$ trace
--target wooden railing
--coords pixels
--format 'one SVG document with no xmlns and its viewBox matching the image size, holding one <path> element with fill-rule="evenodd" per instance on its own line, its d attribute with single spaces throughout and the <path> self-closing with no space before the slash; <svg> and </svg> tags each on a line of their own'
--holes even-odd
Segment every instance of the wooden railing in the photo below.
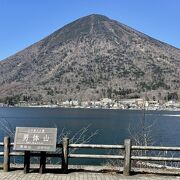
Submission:
<svg viewBox="0 0 180 180">
<path fill-rule="evenodd" d="M 123 162 L 123 174 L 126 176 L 130 175 L 132 170 L 131 165 L 132 165 L 131 161 L 133 160 L 140 161 L 154 161 L 159 162 L 161 161 L 180 162 L 180 158 L 178 157 L 162 157 L 142 155 L 133 155 L 133 151 L 172 151 L 180 152 L 180 147 L 172 147 L 150 146 L 132 146 L 131 144 L 131 140 L 127 138 L 124 142 L 124 145 L 109 145 L 87 144 L 69 144 L 69 140 L 68 138 L 64 138 L 62 144 L 57 144 L 57 148 L 62 148 L 62 152 L 61 154 L 57 153 L 51 153 L 51 154 L 44 152 L 28 152 L 30 151 L 20 152 L 10 151 L 12 145 L 13 147 L 13 143 L 10 143 L 10 138 L 5 136 L 4 141 L 4 143 L 0 142 L 0 146 L 4 148 L 4 152 L 0 152 L 0 156 L 4 156 L 3 168 L 5 172 L 9 171 L 10 169 L 10 157 L 13 156 L 23 156 L 24 158 L 24 173 L 25 173 L 29 172 L 30 164 L 30 156 L 39 156 L 40 158 L 40 168 L 39 172 L 42 173 L 45 171 L 46 162 L 46 158 L 49 157 L 56 157 L 61 158 L 62 162 L 61 166 L 63 173 L 68 173 L 69 158 L 85 158 L 92 159 L 90 158 L 99 159 L 109 159 L 122 160 Z M 84 149 L 82 148 L 89 149 L 100 149 L 113 150 L 113 149 L 117 150 L 121 150 L 123 155 L 115 154 L 109 155 L 111 154 L 84 154 L 70 153 L 69 149 L 70 150 L 77 149 Z"/>
</svg>

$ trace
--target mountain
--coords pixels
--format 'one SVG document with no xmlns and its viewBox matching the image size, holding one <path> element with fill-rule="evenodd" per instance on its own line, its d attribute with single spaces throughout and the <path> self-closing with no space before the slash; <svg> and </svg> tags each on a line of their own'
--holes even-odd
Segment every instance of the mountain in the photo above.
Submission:
<svg viewBox="0 0 180 180">
<path fill-rule="evenodd" d="M 114 99 L 140 97 L 145 95 L 150 98 L 163 99 L 171 96 L 176 98 L 180 97 L 180 49 L 179 49 L 150 37 L 123 24 L 102 15 L 93 14 L 79 19 L 65 26 L 38 42 L 32 45 L 10 57 L 0 62 L 0 97 L 1 101 L 8 97 L 13 97 L 18 100 L 22 100 L 42 103 L 43 102 L 55 102 L 69 99 L 88 100 L 96 100 L 105 97 L 113 98 Z"/>
</svg>

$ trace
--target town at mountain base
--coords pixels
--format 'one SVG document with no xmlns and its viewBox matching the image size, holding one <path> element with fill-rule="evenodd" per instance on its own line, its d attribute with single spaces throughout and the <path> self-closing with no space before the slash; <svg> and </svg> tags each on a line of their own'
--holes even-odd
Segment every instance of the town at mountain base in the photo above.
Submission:
<svg viewBox="0 0 180 180">
<path fill-rule="evenodd" d="M 66 101 L 75 100 L 80 102 L 97 101 L 104 98 L 108 98 L 117 101 L 124 99 L 142 98 L 149 101 L 152 100 L 166 101 L 170 100 L 177 101 L 180 99 L 180 49 L 179 49 L 150 37 L 123 24 L 101 15 L 94 14 L 79 19 L 65 26 L 38 42 L 8 58 L 0 62 L 0 99 L 1 103 L 12 104 L 17 104 L 21 102 L 41 104 L 59 104 Z"/>
</svg>

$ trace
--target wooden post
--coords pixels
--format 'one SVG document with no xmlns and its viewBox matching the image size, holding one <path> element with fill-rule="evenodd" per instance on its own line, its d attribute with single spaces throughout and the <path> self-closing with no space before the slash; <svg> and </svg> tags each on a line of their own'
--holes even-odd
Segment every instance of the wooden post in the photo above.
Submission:
<svg viewBox="0 0 180 180">
<path fill-rule="evenodd" d="M 125 148 L 124 163 L 123 175 L 128 176 L 130 175 L 131 169 L 131 140 L 129 139 L 125 139 L 124 144 Z"/>
<path fill-rule="evenodd" d="M 30 151 L 25 151 L 24 154 L 24 172 L 25 174 L 29 172 L 30 166 Z"/>
<path fill-rule="evenodd" d="M 68 149 L 69 143 L 69 139 L 67 138 L 63 138 L 63 142 L 62 153 L 62 167 L 63 173 L 67 174 L 68 172 L 68 161 L 69 147 Z"/>
<path fill-rule="evenodd" d="M 41 152 L 40 157 L 40 166 L 39 173 L 43 174 L 45 172 L 46 162 L 46 152 Z"/>
<path fill-rule="evenodd" d="M 10 168 L 10 154 L 9 156 L 10 152 L 10 137 L 4 137 L 4 162 L 3 166 L 4 172 L 8 172 Z"/>
</svg>

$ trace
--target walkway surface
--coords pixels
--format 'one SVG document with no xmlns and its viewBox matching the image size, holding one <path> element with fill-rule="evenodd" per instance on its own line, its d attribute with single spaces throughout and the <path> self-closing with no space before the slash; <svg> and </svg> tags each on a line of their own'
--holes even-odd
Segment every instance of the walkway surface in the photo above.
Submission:
<svg viewBox="0 0 180 180">
<path fill-rule="evenodd" d="M 3 172 L 1 169 L 0 171 L 0 180 L 122 180 L 120 179 L 127 180 L 167 180 L 165 179 L 169 180 L 180 179 L 180 176 L 167 176 L 159 175 L 145 174 L 141 174 L 129 176 L 128 177 L 124 176 L 121 174 L 100 173 L 84 172 L 74 172 L 67 174 L 58 174 L 50 173 L 40 174 L 35 172 L 31 172 L 27 174 L 24 174 L 22 170 L 18 170 L 7 172 Z"/>
</svg>

